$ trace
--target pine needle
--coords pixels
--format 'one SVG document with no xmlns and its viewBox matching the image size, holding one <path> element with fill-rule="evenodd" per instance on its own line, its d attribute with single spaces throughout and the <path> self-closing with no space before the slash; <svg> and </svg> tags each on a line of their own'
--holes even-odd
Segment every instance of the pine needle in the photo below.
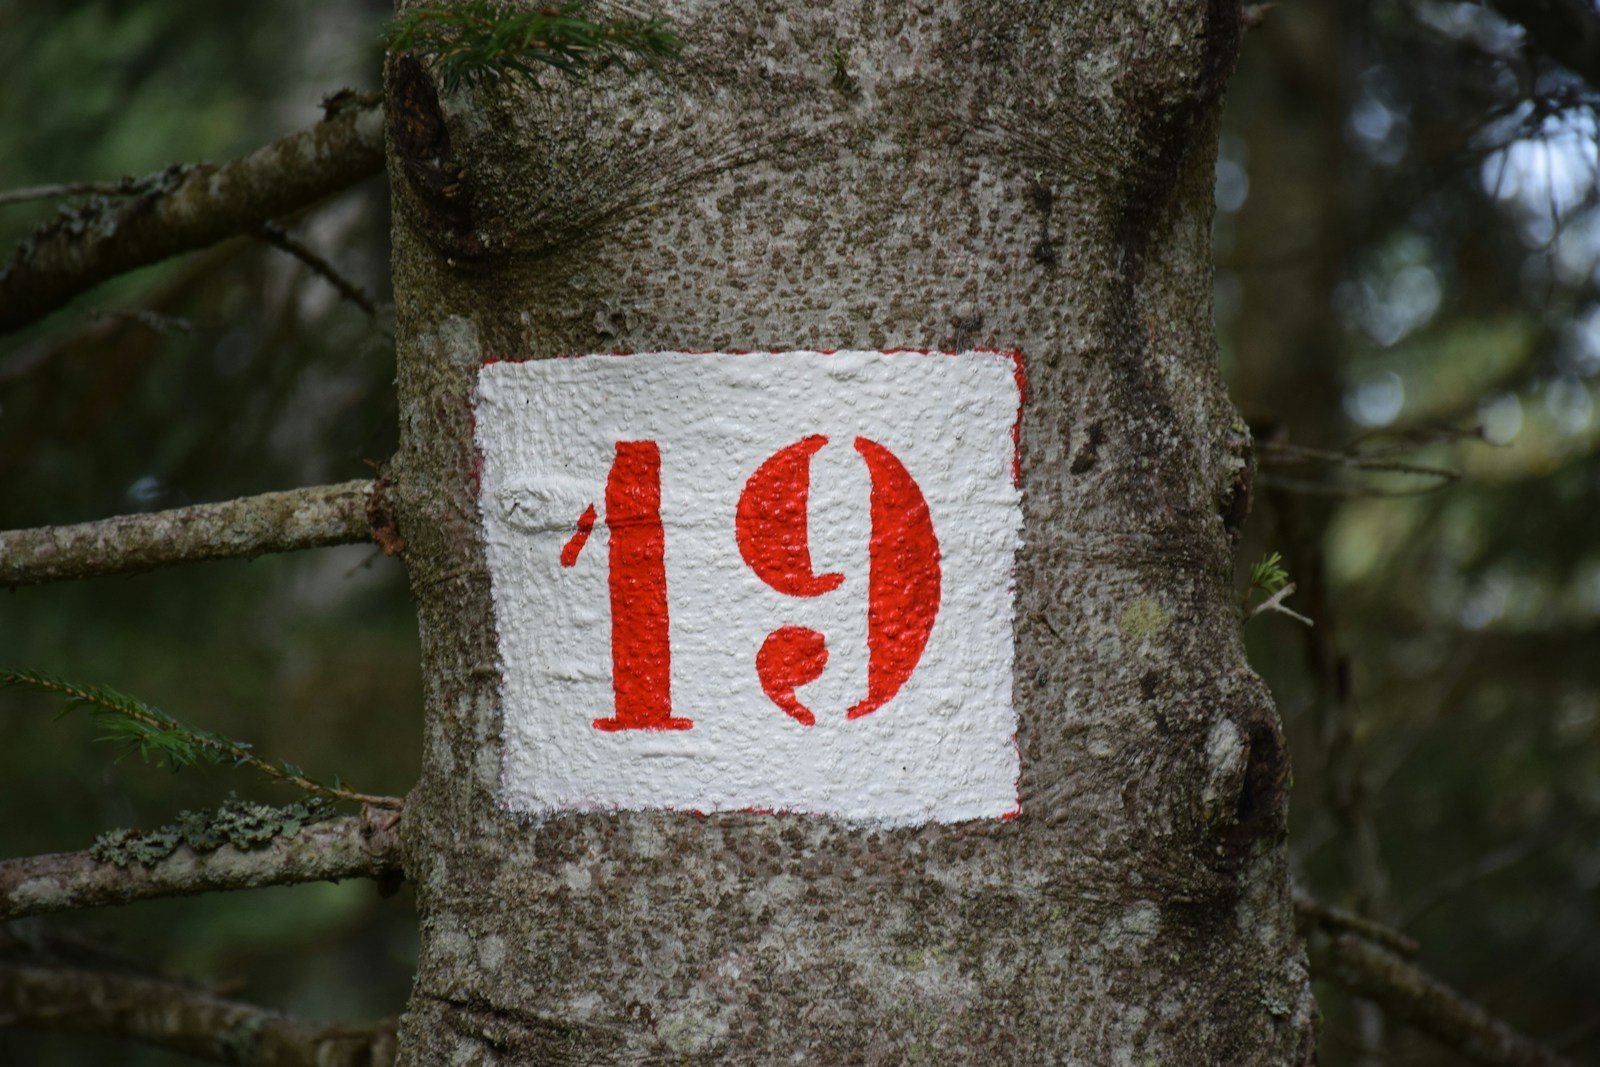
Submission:
<svg viewBox="0 0 1600 1067">
<path fill-rule="evenodd" d="M 446 92 L 462 86 L 475 87 L 509 77 L 536 86 L 540 68 L 553 68 L 575 79 L 614 63 L 628 70 L 630 61 L 646 62 L 677 55 L 683 46 L 662 16 L 603 19 L 589 18 L 590 3 L 580 0 L 533 10 L 512 9 L 482 1 L 417 8 L 401 14 L 390 23 L 385 34 L 386 45 L 394 52 L 415 52 L 429 58 Z"/>
<path fill-rule="evenodd" d="M 253 755 L 250 744 L 184 724 L 151 705 L 107 687 L 73 683 L 39 672 L 21 669 L 0 669 L 0 686 L 26 689 L 67 698 L 62 716 L 81 709 L 91 713 L 100 732 L 96 739 L 124 745 L 124 755 L 135 752 L 147 763 L 165 762 L 173 771 L 200 764 L 248 767 L 271 779 L 295 786 L 310 794 L 332 800 L 342 800 L 382 808 L 397 809 L 403 805 L 399 798 L 370 795 L 350 790 L 337 782 L 330 787 L 307 776 L 301 768 L 284 761 L 270 761 Z"/>
<path fill-rule="evenodd" d="M 1269 594 L 1277 592 L 1289 582 L 1289 576 L 1282 564 L 1281 553 L 1271 552 L 1253 565 L 1249 583 L 1251 589 L 1260 589 Z"/>
</svg>

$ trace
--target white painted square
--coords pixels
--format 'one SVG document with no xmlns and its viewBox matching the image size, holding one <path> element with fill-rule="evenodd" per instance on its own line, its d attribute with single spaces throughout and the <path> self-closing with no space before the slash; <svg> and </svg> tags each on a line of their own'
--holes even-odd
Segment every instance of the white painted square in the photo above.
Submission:
<svg viewBox="0 0 1600 1067">
<path fill-rule="evenodd" d="M 1013 702 L 1012 570 L 1022 522 L 1014 471 L 1021 366 L 1010 353 L 802 352 L 749 354 L 660 353 L 487 363 L 480 373 L 475 410 L 482 511 L 504 682 L 503 804 L 516 812 L 637 809 L 788 811 L 903 825 L 1005 816 L 1015 811 L 1018 763 Z M 794 692 L 815 720 L 810 726 L 765 693 L 755 662 L 769 634 L 783 627 L 806 627 L 824 636 L 829 657 L 819 677 Z M 764 580 L 747 558 L 794 563 L 795 530 L 808 539 L 812 576 L 838 573 L 837 587 L 796 597 Z M 600 729 L 595 720 L 639 725 L 639 684 L 653 674 L 669 679 L 670 716 L 693 724 L 679 729 Z M 613 676 L 612 564 L 622 576 L 620 608 L 634 695 L 619 696 Z M 791 462 L 787 481 L 768 459 L 815 436 L 809 461 L 809 507 L 799 512 Z M 882 705 L 852 720 L 846 715 L 868 696 L 870 669 L 881 697 L 913 658 L 915 666 Z M 650 448 L 659 456 L 659 541 L 649 520 Z M 652 573 L 665 579 L 665 630 L 647 590 Z M 929 524 L 937 547 L 937 611 L 930 616 Z M 582 514 L 592 504 L 597 520 L 581 549 L 570 548 Z M 616 463 L 617 492 L 617 532 L 608 529 L 607 487 Z M 664 669 L 632 654 L 664 646 L 671 668 Z M 887 453 L 927 503 L 923 515 Z M 869 628 L 882 654 L 869 664 Z M 739 503 L 747 489 L 743 547 Z"/>
</svg>

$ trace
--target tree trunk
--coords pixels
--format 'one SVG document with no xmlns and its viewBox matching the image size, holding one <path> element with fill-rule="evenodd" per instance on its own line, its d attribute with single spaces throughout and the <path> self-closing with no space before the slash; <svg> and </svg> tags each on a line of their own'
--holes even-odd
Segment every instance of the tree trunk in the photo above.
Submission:
<svg viewBox="0 0 1600 1067">
<path fill-rule="evenodd" d="M 388 73 L 402 443 L 391 477 L 421 624 L 428 711 L 423 773 L 402 823 L 404 855 L 423 917 L 420 971 L 400 1035 L 407 1064 L 652 1062 L 807 1063 L 1309 1063 L 1313 1010 L 1283 862 L 1286 759 L 1270 698 L 1244 662 L 1231 574 L 1232 536 L 1248 502 L 1249 443 L 1218 378 L 1211 318 L 1210 220 L 1217 105 L 1238 44 L 1239 10 L 1226 0 L 867 5 L 763 0 L 672 5 L 685 56 L 660 74 L 602 71 L 590 85 L 501 86 L 442 98 L 416 59 L 394 57 Z M 1014 692 L 1021 766 L 1017 817 L 894 827 L 813 815 L 644 811 L 515 815 L 501 803 L 501 669 L 475 480 L 473 393 L 484 359 L 618 351 L 892 348 L 1021 350 L 1029 383 L 1021 427 L 1023 542 L 1016 562 Z"/>
</svg>

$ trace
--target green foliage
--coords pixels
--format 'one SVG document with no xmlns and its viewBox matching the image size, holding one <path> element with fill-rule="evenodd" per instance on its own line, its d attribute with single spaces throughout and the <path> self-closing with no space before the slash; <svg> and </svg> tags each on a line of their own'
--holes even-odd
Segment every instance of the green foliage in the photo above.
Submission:
<svg viewBox="0 0 1600 1067">
<path fill-rule="evenodd" d="M 398 807 L 400 802 L 394 798 L 370 796 L 345 789 L 338 781 L 331 787 L 307 777 L 301 768 L 285 761 L 267 761 L 250 753 L 251 745 L 182 723 L 161 710 L 108 687 L 72 683 L 43 673 L 18 669 L 0 670 L 0 687 L 21 688 L 68 698 L 63 715 L 79 709 L 88 710 L 101 730 L 98 740 L 118 743 L 151 764 L 165 761 L 172 770 L 204 763 L 252 768 L 271 779 L 289 784 L 328 800 L 345 800 L 386 807 Z"/>
<path fill-rule="evenodd" d="M 682 43 L 661 16 L 607 20 L 590 18 L 588 3 L 581 0 L 535 10 L 509 9 L 487 1 L 418 8 L 399 15 L 386 29 L 386 43 L 393 52 L 414 51 L 429 57 L 446 92 L 463 85 L 474 87 L 510 76 L 535 84 L 540 67 L 551 67 L 575 78 L 613 63 L 626 67 L 630 60 L 649 60 L 677 55 Z"/>
<path fill-rule="evenodd" d="M 1283 567 L 1281 553 L 1271 552 L 1252 565 L 1249 586 L 1250 590 L 1260 589 L 1270 595 L 1285 586 L 1289 580 L 1289 575 Z"/>
<path fill-rule="evenodd" d="M 332 802 L 316 796 L 282 807 L 247 802 L 232 796 L 215 812 L 182 811 L 175 821 L 151 831 L 120 829 L 101 834 L 89 850 L 92 858 L 124 868 L 137 865 L 151 868 L 183 845 L 202 855 L 228 844 L 242 851 L 263 847 L 279 837 L 295 837 L 303 827 L 328 819 L 332 813 Z"/>
<path fill-rule="evenodd" d="M 122 744 L 128 752 L 136 752 L 146 763 L 165 762 L 173 770 L 204 763 L 238 762 L 250 746 L 182 723 L 137 699 L 106 687 L 76 684 L 42 673 L 23 670 L 0 671 L 0 685 L 56 694 L 68 699 L 63 715 L 82 708 L 90 713 L 101 732 L 96 739 Z"/>
</svg>

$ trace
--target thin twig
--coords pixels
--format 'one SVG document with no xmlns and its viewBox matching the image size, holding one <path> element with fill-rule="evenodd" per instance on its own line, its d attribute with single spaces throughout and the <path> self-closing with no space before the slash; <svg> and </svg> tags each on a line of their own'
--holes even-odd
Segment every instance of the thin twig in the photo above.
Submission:
<svg viewBox="0 0 1600 1067">
<path fill-rule="evenodd" d="M 1273 611 L 1284 614 L 1308 626 L 1315 626 L 1314 621 L 1310 618 L 1284 606 L 1282 601 L 1297 590 L 1295 583 L 1290 582 L 1281 588 L 1252 609 L 1247 617 L 1247 621 L 1266 611 Z"/>
<path fill-rule="evenodd" d="M 1356 933 L 1335 936 L 1313 954 L 1313 966 L 1321 975 L 1382 1006 L 1391 1017 L 1419 1029 L 1460 1055 L 1479 1063 L 1509 1067 L 1577 1067 L 1572 1061 L 1518 1031 L 1471 1000 L 1390 949 Z"/>
<path fill-rule="evenodd" d="M 91 318 L 100 319 L 108 319 L 138 324 L 157 334 L 166 335 L 180 334 L 191 335 L 197 331 L 194 322 L 180 316 L 168 315 L 145 309 L 131 308 L 133 309 L 97 309 L 89 313 Z"/>
<path fill-rule="evenodd" d="M 182 730 L 187 742 L 216 756 L 216 762 L 249 767 L 274 780 L 295 786 L 305 792 L 332 800 L 342 800 L 390 810 L 402 808 L 404 803 L 398 798 L 366 794 L 318 782 L 293 769 L 278 765 L 254 755 L 246 745 L 218 735 L 188 729 L 166 715 L 135 701 L 113 699 L 112 695 L 101 689 L 78 685 L 48 676 L 17 671 L 0 671 L 0 684 L 22 686 L 67 697 L 74 701 L 96 707 L 159 732 Z"/>
<path fill-rule="evenodd" d="M 50 184 L 0 191 L 0 206 L 50 199 L 61 199 L 85 195 L 129 195 L 138 191 L 132 181 L 125 179 L 117 182 L 81 182 Z"/>
<path fill-rule="evenodd" d="M 1264 474 L 1257 474 L 1256 485 L 1299 494 L 1351 498 L 1401 498 L 1427 495 L 1438 491 L 1450 483 L 1442 479 L 1431 485 L 1415 489 L 1394 490 L 1375 487 L 1352 486 L 1326 482 L 1279 478 Z"/>
<path fill-rule="evenodd" d="M 186 299 L 196 288 L 215 276 L 238 252 L 241 246 L 220 246 L 193 257 L 172 272 L 165 281 L 157 284 L 140 306 L 124 309 L 102 309 L 91 312 L 71 327 L 48 332 L 23 348 L 15 348 L 0 359 L 0 387 L 21 380 L 70 353 L 94 351 L 113 358 L 129 324 L 155 329 L 155 321 L 166 319 L 188 323 L 197 330 L 214 328 L 209 322 L 203 326 L 164 313 L 184 305 Z"/>
<path fill-rule="evenodd" d="M 255 236 L 298 259 L 331 284 L 342 297 L 357 305 L 368 317 L 377 318 L 378 310 L 374 302 L 363 289 L 347 278 L 326 259 L 300 241 L 291 236 L 278 224 L 269 222 L 262 225 L 255 230 Z"/>
<path fill-rule="evenodd" d="M 1283 442 L 1266 441 L 1257 446 L 1257 453 L 1263 463 L 1287 466 L 1304 466 L 1320 463 L 1366 471 L 1413 475 L 1433 478 L 1448 482 L 1459 480 L 1462 473 L 1452 469 L 1389 460 L 1385 455 L 1406 450 L 1397 448 L 1384 450 L 1377 453 L 1342 452 L 1306 447 Z"/>
<path fill-rule="evenodd" d="M 253 1005 L 226 1000 L 201 989 L 129 970 L 85 967 L 80 961 L 44 958 L 13 949 L 0 955 L 0 1026 L 96 1034 L 132 1040 L 213 1062 L 241 1067 L 386 1067 L 396 1059 L 395 1021 L 391 1020 L 360 1026 L 320 1024 L 299 1020 Z"/>
<path fill-rule="evenodd" d="M 134 193 L 118 203 L 91 201 L 38 228 L 17 250 L 0 273 L 0 333 L 17 330 L 38 320 L 92 286 L 136 268 L 234 236 L 342 190 L 383 169 L 382 108 L 357 106 L 339 110 L 323 121 L 227 163 L 177 167 L 136 181 Z"/>
<path fill-rule="evenodd" d="M 1384 924 L 1345 909 L 1323 903 L 1301 893 L 1295 893 L 1294 905 L 1297 916 L 1308 922 L 1317 924 L 1331 931 L 1354 933 L 1385 946 L 1407 957 L 1415 956 L 1421 950 L 1418 942 L 1409 936 Z"/>
</svg>

